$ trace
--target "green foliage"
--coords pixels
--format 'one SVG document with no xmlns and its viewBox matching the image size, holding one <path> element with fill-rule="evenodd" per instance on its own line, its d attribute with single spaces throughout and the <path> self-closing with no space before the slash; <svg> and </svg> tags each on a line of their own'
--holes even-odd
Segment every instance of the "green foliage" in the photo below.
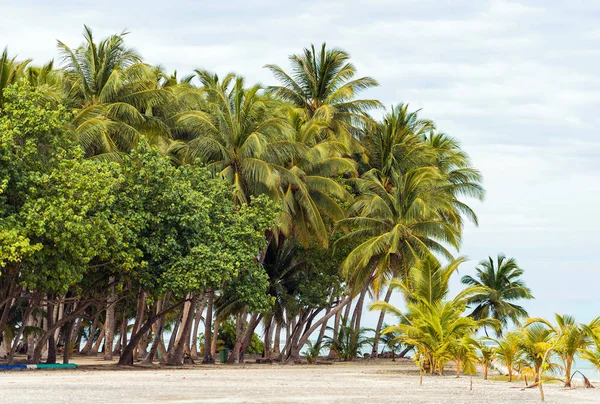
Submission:
<svg viewBox="0 0 600 404">
<path fill-rule="evenodd" d="M 467 274 L 462 279 L 462 283 L 466 285 L 484 287 L 481 291 L 469 298 L 469 304 L 474 307 L 470 315 L 476 319 L 493 318 L 501 322 L 505 327 L 510 319 L 517 325 L 520 318 L 527 317 L 527 311 L 513 301 L 533 298 L 529 289 L 521 278 L 524 272 L 517 264 L 514 258 L 506 258 L 503 254 L 499 254 L 495 264 L 491 256 L 488 260 L 481 261 L 477 269 L 476 279 Z M 497 335 L 502 335 L 499 329 Z"/>
<path fill-rule="evenodd" d="M 235 322 L 232 317 L 228 317 L 227 320 L 221 323 L 219 328 L 218 335 L 218 340 L 223 342 L 223 346 L 231 350 L 233 349 L 236 341 L 236 327 Z M 259 334 L 254 333 L 251 340 L 250 347 L 248 347 L 247 353 L 252 354 L 261 354 L 264 350 L 264 344 L 258 335 Z"/>
<path fill-rule="evenodd" d="M 305 354 L 306 358 L 309 364 L 313 364 L 316 363 L 323 347 L 323 340 L 320 340 L 314 343 L 312 341 L 308 340 L 307 341 L 305 345 L 306 347 Z"/>
<path fill-rule="evenodd" d="M 342 318 L 341 324 L 336 336 L 325 336 L 323 340 L 323 346 L 331 349 L 335 352 L 337 357 L 345 361 L 352 361 L 360 354 L 363 347 L 366 346 L 372 345 L 373 341 L 372 337 L 366 335 L 374 331 L 369 328 L 363 327 L 356 329 L 349 325 L 346 318 Z M 331 327 L 327 327 L 330 331 L 334 331 Z"/>
<path fill-rule="evenodd" d="M 2 242 L 2 249 L 10 253 L 2 261 L 22 262 L 21 282 L 32 288 L 42 287 L 46 290 L 63 293 L 73 284 L 83 279 L 87 264 L 107 245 L 109 235 L 113 230 L 109 219 L 114 197 L 113 192 L 116 185 L 114 167 L 105 163 L 83 160 L 72 133 L 65 128 L 69 115 L 63 107 L 52 105 L 40 90 L 32 88 L 25 84 L 19 84 L 5 89 L 5 102 L 0 121 L 0 164 L 3 175 L 2 181 L 0 231 L 8 237 Z"/>
</svg>

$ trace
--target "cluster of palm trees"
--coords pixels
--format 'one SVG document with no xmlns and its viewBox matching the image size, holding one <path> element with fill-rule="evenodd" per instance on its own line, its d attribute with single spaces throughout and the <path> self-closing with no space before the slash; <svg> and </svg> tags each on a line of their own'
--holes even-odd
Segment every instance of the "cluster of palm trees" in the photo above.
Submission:
<svg viewBox="0 0 600 404">
<path fill-rule="evenodd" d="M 265 233 L 266 248 L 256 254 L 270 281 L 266 292 L 274 303 L 268 311 L 253 312 L 220 289 L 197 290 L 184 305 L 160 316 L 139 342 L 135 355 L 140 356 L 154 339 L 160 353 L 170 351 L 158 335 L 165 327 L 172 330 L 171 346 L 177 346 L 183 332 L 190 334 L 186 349 L 192 358 L 204 351 L 204 361 L 212 362 L 220 324 L 234 318 L 238 335 L 231 361 L 239 361 L 255 330 L 262 322 L 265 359 L 294 360 L 316 331 L 321 342 L 327 335 L 332 356 L 344 355 L 353 360 L 355 350 L 342 354 L 339 342 L 350 335 L 361 336 L 361 316 L 366 299 L 385 295 L 373 308 L 381 311 L 372 344 L 372 356 L 377 356 L 385 314 L 394 312 L 402 318 L 401 324 L 385 328 L 384 334 L 397 333 L 397 340 L 414 348 L 422 369 L 441 372 L 450 359 L 467 365 L 473 356 L 470 339 L 477 328 L 500 328 L 527 315 L 514 301 L 532 296 L 520 279 L 522 272 L 513 260 L 500 257 L 496 269 L 492 260 L 481 265 L 476 278 L 464 277 L 467 289 L 448 301 L 448 280 L 464 259 L 452 256 L 459 249 L 465 220 L 477 224 L 477 217 L 466 200 L 483 198 L 482 178 L 457 140 L 439 131 L 433 122 L 422 118 L 405 103 L 392 107 L 378 121 L 370 113 L 384 108 L 378 100 L 360 98 L 361 92 L 379 85 L 372 77 L 359 77 L 348 53 L 338 49 L 312 46 L 289 58 L 291 69 L 269 64 L 275 84 L 271 86 L 248 85 L 243 77 L 232 73 L 221 76 L 199 68 L 185 78 L 145 63 L 140 55 L 125 43 L 126 32 L 97 41 L 86 26 L 83 45 L 72 47 L 59 41 L 60 60 L 39 67 L 10 57 L 5 49 L 0 60 L 0 111 L 3 105 L 3 90 L 19 81 L 41 90 L 49 103 L 63 105 L 70 111 L 69 123 L 87 159 L 119 162 L 144 139 L 176 166 L 203 165 L 214 176 L 229 183 L 233 202 L 239 207 L 264 194 L 279 206 L 277 225 Z M 139 296 L 121 296 L 113 288 L 106 298 L 107 305 L 96 305 L 76 322 L 92 352 L 99 350 L 106 335 L 119 335 L 118 341 L 127 342 L 127 335 L 150 308 Z M 396 288 L 406 295 L 407 310 L 399 311 L 388 304 Z M 204 323 L 204 344 L 199 346 L 198 329 Z M 442 327 L 453 331 L 438 336 L 433 330 Z M 103 324 L 109 311 L 114 329 Z M 105 357 L 112 358 L 112 348 L 104 346 Z M 4 311 L 11 309 L 11 299 L 4 299 Z M 14 327 L 24 327 L 22 319 L 13 322 Z M 463 315 L 469 306 L 472 314 Z"/>
<path fill-rule="evenodd" d="M 386 326 L 381 333 L 388 336 L 388 345 L 399 344 L 412 348 L 415 361 L 421 370 L 421 384 L 423 374 L 436 373 L 442 374 L 448 362 L 454 362 L 457 378 L 462 374 L 475 374 L 477 363 L 483 368 L 484 380 L 488 378 L 489 367 L 494 367 L 507 375 L 510 383 L 516 375 L 527 383 L 528 379 L 534 382 L 529 387 L 539 386 L 542 402 L 544 398 L 543 385 L 545 372 L 555 373 L 555 377 L 562 373 L 565 387 L 571 387 L 574 374 L 573 367 L 576 358 L 590 362 L 596 369 L 600 370 L 600 316 L 587 324 L 578 324 L 573 316 L 556 314 L 555 323 L 541 318 L 529 318 L 527 312 L 520 306 L 515 304 L 515 300 L 532 298 L 531 292 L 520 278 L 523 273 L 514 259 L 501 255 L 495 261 L 490 258 L 479 263 L 475 277 L 465 275 L 461 281 L 468 286 L 451 299 L 447 299 L 449 279 L 463 261 L 462 257 L 451 261 L 447 266 L 441 266 L 435 258 L 429 257 L 418 262 L 403 280 L 397 278 L 390 281 L 390 287 L 398 289 L 403 293 L 407 302 L 406 309 L 399 309 L 385 302 L 374 302 L 370 309 L 386 311 L 398 317 L 398 325 Z M 510 321 L 518 327 L 514 330 L 506 333 Z M 582 374 L 586 387 L 593 387 L 586 376 Z M 488 330 L 494 330 L 496 338 L 488 336 Z M 486 335 L 477 337 L 482 329 Z"/>
</svg>

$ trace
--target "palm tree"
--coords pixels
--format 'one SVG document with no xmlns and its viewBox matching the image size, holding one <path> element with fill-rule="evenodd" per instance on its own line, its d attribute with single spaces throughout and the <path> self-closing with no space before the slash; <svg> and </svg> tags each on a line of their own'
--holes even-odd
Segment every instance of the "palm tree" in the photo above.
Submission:
<svg viewBox="0 0 600 404">
<path fill-rule="evenodd" d="M 0 110 L 4 104 L 4 89 L 9 86 L 15 83 L 24 76 L 25 70 L 27 66 L 31 61 L 30 59 L 22 61 L 17 61 L 16 57 L 10 58 L 8 55 L 8 49 L 5 47 L 0 57 Z"/>
<path fill-rule="evenodd" d="M 169 136 L 167 128 L 158 120 L 153 118 L 152 109 L 170 100 L 170 93 L 159 87 L 156 69 L 141 63 L 141 58 L 135 50 L 125 46 L 124 37 L 127 32 L 111 36 L 96 43 L 90 28 L 84 25 L 84 44 L 74 50 L 59 40 L 58 45 L 64 65 L 65 102 L 78 110 L 72 122 L 80 138 L 80 142 L 88 156 L 95 155 L 104 155 L 114 157 L 114 153 L 131 151 L 142 134 L 159 132 L 161 136 Z"/>
<path fill-rule="evenodd" d="M 509 320 L 518 325 L 519 319 L 528 316 L 526 309 L 512 302 L 522 299 L 532 299 L 533 297 L 530 290 L 521 278 L 524 272 L 518 265 L 514 258 L 508 258 L 503 254 L 499 254 L 496 262 L 490 257 L 485 261 L 481 261 L 476 269 L 476 279 L 469 275 L 464 276 L 461 280 L 463 284 L 479 286 L 486 288 L 483 292 L 470 298 L 469 304 L 475 306 L 470 315 L 476 319 L 493 318 L 499 321 L 505 327 Z M 498 336 L 502 335 L 501 330 L 497 330 Z"/>
<path fill-rule="evenodd" d="M 381 107 L 380 101 L 365 99 L 354 99 L 360 92 L 378 85 L 376 81 L 369 77 L 354 78 L 356 74 L 356 68 L 350 61 L 350 55 L 342 50 L 338 49 L 328 49 L 324 42 L 318 52 L 312 44 L 310 49 L 305 48 L 302 54 L 293 55 L 289 56 L 292 66 L 292 73 L 288 74 L 279 66 L 272 64 L 266 65 L 281 85 L 269 87 L 277 97 L 305 110 L 310 118 L 315 117 L 327 123 L 327 130 L 322 132 L 323 137 L 328 138 L 332 136 L 337 137 L 344 142 L 355 151 L 363 149 L 356 141 L 359 127 L 373 123 L 365 112 Z"/>
<path fill-rule="evenodd" d="M 346 215 L 340 203 L 350 200 L 350 196 L 341 179 L 356 176 L 356 163 L 347 156 L 347 149 L 342 143 L 334 139 L 319 140 L 319 132 L 327 125 L 322 121 L 309 117 L 304 110 L 297 108 L 287 108 L 286 114 L 291 132 L 291 140 L 304 149 L 303 153 L 293 157 L 285 164 L 286 174 L 282 179 L 284 211 L 281 229 L 284 235 L 289 236 L 293 235 L 306 246 L 312 236 L 322 245 L 327 246 L 330 231 L 327 227 L 326 220 L 333 222 L 343 219 Z"/>
<path fill-rule="evenodd" d="M 520 330 L 521 336 L 519 347 L 523 354 L 524 358 L 531 366 L 534 370 L 536 375 L 535 381 L 539 383 L 545 370 L 548 369 L 552 371 L 559 368 L 558 364 L 549 360 L 550 354 L 560 340 L 561 336 L 556 334 L 555 330 L 543 324 L 539 323 L 538 319 L 532 319 L 524 328 Z"/>
<path fill-rule="evenodd" d="M 385 114 L 381 122 L 376 125 L 373 130 L 367 132 L 363 138 L 370 169 L 376 170 L 378 176 L 384 184 L 388 183 L 394 171 L 406 172 L 413 167 L 427 165 L 427 160 L 431 155 L 426 151 L 427 145 L 423 140 L 429 132 L 435 130 L 435 126 L 432 121 L 424 119 L 418 117 L 418 111 L 409 112 L 407 104 L 400 104 L 391 108 L 391 111 Z"/>
<path fill-rule="evenodd" d="M 343 262 L 341 270 L 349 277 L 352 284 L 362 285 L 371 279 L 376 293 L 395 271 L 402 279 L 406 276 L 409 268 L 420 258 L 432 252 L 451 258 L 451 254 L 445 245 L 458 248 L 460 241 L 460 228 L 447 221 L 448 212 L 453 208 L 445 195 L 433 192 L 440 184 L 441 178 L 437 170 L 431 167 L 421 167 L 410 170 L 405 174 L 393 172 L 391 188 L 369 172 L 356 182 L 360 194 L 350 211 L 351 217 L 340 221 L 340 226 L 347 226 L 351 231 L 341 239 L 359 243 Z"/>
<path fill-rule="evenodd" d="M 406 322 L 387 327 L 382 331 L 384 335 L 391 332 L 399 333 L 397 339 L 405 344 L 415 346 L 415 359 L 423 370 L 432 374 L 437 372 L 442 375 L 445 364 L 452 359 L 452 351 L 462 338 L 471 336 L 479 326 L 473 318 L 460 316 L 464 306 L 451 301 L 430 303 L 424 300 L 419 302 L 407 304 Z"/>
<path fill-rule="evenodd" d="M 512 332 L 505 335 L 503 339 L 499 340 L 491 339 L 497 344 L 495 350 L 498 361 L 506 366 L 508 374 L 508 381 L 512 383 L 513 371 L 522 354 L 520 346 L 522 335 L 518 332 Z"/>
<path fill-rule="evenodd" d="M 557 345 L 554 349 L 563 363 L 565 374 L 565 387 L 571 387 L 571 372 L 573 362 L 576 356 L 581 354 L 592 346 L 594 342 L 593 338 L 600 328 L 600 317 L 593 319 L 589 324 L 585 325 L 576 323 L 575 318 L 569 315 L 563 315 L 555 314 L 556 325 L 551 324 L 549 321 L 539 318 L 528 320 L 528 324 L 535 322 L 541 323 L 546 326 L 557 336 L 561 336 Z"/>
<path fill-rule="evenodd" d="M 337 336 L 333 337 L 328 336 L 324 336 L 324 346 L 333 349 L 339 358 L 345 361 L 353 361 L 360 352 L 363 346 L 372 344 L 372 338 L 367 336 L 366 334 L 373 331 L 372 329 L 363 327 L 356 329 L 351 326 L 347 318 L 342 318 L 340 327 L 337 331 Z M 333 328 L 329 327 L 327 328 L 333 332 Z"/>
<path fill-rule="evenodd" d="M 206 94 L 206 109 L 185 111 L 176 116 L 177 125 L 182 133 L 187 133 L 188 138 L 174 144 L 170 151 L 182 162 L 192 163 L 198 159 L 216 176 L 224 178 L 233 186 L 235 203 L 248 203 L 251 196 L 266 194 L 277 201 L 281 196 L 281 165 L 293 155 L 299 154 L 297 145 L 289 139 L 286 121 L 274 113 L 277 102 L 260 93 L 260 85 L 244 88 L 244 79 L 231 74 L 220 80 L 218 76 L 202 70 L 197 70 L 197 75 L 204 87 Z"/>
<path fill-rule="evenodd" d="M 488 380 L 488 372 L 489 368 L 492 364 L 496 356 L 496 349 L 493 347 L 486 344 L 484 340 L 478 340 L 477 343 L 477 347 L 479 350 L 479 360 L 483 367 L 484 380 Z"/>
</svg>

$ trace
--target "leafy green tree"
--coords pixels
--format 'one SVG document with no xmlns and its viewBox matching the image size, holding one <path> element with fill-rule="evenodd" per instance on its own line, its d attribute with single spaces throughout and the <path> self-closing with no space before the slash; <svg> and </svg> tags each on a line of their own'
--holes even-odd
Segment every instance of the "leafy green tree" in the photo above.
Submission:
<svg viewBox="0 0 600 404">
<path fill-rule="evenodd" d="M 117 184 L 114 166 L 104 163 L 84 160 L 73 134 L 65 129 L 69 115 L 64 108 L 49 101 L 44 91 L 22 83 L 5 89 L 5 103 L 0 120 L 2 180 L 2 193 L 0 197 L 0 232 L 9 235 L 14 244 L 7 247 L 12 253 L 6 271 L 10 279 L 9 283 L 25 286 L 34 296 L 28 314 L 42 297 L 62 296 L 74 287 L 83 299 L 80 283 L 94 277 L 87 277 L 91 261 L 105 252 L 110 241 L 119 239 L 119 233 L 110 220 L 110 214 L 114 201 L 113 193 Z M 44 341 L 62 324 L 49 322 L 45 335 L 39 339 Z M 43 344 L 37 344 L 33 361 L 39 360 Z M 18 295 L 10 296 L 16 289 L 8 287 L 9 297 L 19 299 Z M 83 302 L 74 311 L 83 310 L 88 303 Z M 49 361 L 55 361 L 53 353 L 49 355 Z"/>
<path fill-rule="evenodd" d="M 476 278 L 466 274 L 462 279 L 462 283 L 468 285 L 481 286 L 485 288 L 482 292 L 470 298 L 469 303 L 474 307 L 470 315 L 476 319 L 493 318 L 501 322 L 505 327 L 510 319 L 517 325 L 520 318 L 527 317 L 527 312 L 523 307 L 513 303 L 518 300 L 533 298 L 530 290 L 522 279 L 524 272 L 518 265 L 514 258 L 506 258 L 504 254 L 499 254 L 496 263 L 491 257 L 486 261 L 481 261 L 476 269 Z M 501 330 L 497 330 L 498 335 L 501 336 Z"/>
<path fill-rule="evenodd" d="M 125 179 L 121 185 L 117 207 L 134 229 L 136 246 L 142 253 L 142 262 L 135 274 L 141 289 L 148 294 L 156 297 L 168 292 L 182 300 L 187 293 L 194 293 L 249 277 L 255 281 L 262 276 L 262 296 L 267 292 L 262 268 L 255 258 L 264 245 L 264 231 L 273 226 L 274 211 L 266 198 L 257 198 L 249 205 L 234 206 L 229 186 L 220 179 L 213 179 L 206 169 L 193 165 L 174 167 L 168 158 L 160 156 L 159 150 L 143 146 L 124 157 L 122 166 Z M 136 343 L 132 336 L 127 353 L 120 358 L 121 365 L 131 363 L 132 358 L 130 354 Z M 152 315 L 135 336 L 141 338 L 140 334 L 148 330 L 156 319 Z M 248 294 L 255 289 L 238 288 L 236 292 Z"/>
</svg>

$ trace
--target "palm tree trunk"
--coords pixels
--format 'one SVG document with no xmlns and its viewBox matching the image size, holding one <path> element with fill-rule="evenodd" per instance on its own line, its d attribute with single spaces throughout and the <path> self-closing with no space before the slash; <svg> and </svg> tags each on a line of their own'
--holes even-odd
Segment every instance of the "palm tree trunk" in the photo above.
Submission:
<svg viewBox="0 0 600 404">
<path fill-rule="evenodd" d="M 99 336 L 92 348 L 88 353 L 89 356 L 95 356 L 97 355 L 102 342 L 103 342 L 105 333 L 105 328 L 103 325 Z"/>
<path fill-rule="evenodd" d="M 280 354 L 281 352 L 280 346 L 281 342 L 281 322 L 277 321 L 276 322 L 276 326 L 274 335 L 273 348 L 273 353 L 276 354 Z"/>
<path fill-rule="evenodd" d="M 231 364 L 235 364 L 239 363 L 240 352 L 242 347 L 244 331 L 245 331 L 247 322 L 247 315 L 244 311 L 243 313 L 237 315 L 236 324 L 236 338 L 232 352 L 229 358 L 227 363 Z"/>
<path fill-rule="evenodd" d="M 183 365 L 183 357 L 184 349 L 187 344 L 192 326 L 195 314 L 193 308 L 195 308 L 197 299 L 197 295 L 193 295 L 188 303 L 187 308 L 187 313 L 184 305 L 184 312 L 182 322 L 183 326 L 180 334 L 176 342 L 176 346 L 172 355 L 168 359 L 167 363 L 170 365 L 181 366 Z"/>
<path fill-rule="evenodd" d="M 75 320 L 73 320 L 68 322 L 68 325 L 64 331 L 64 336 L 63 338 L 65 342 L 64 346 L 63 355 L 63 364 L 67 364 L 69 363 L 70 355 L 72 347 L 71 342 L 71 336 L 73 329 L 75 325 Z"/>
<path fill-rule="evenodd" d="M 51 333 L 48 338 L 48 350 L 46 364 L 56 364 L 56 341 L 54 337 L 54 333 Z M 54 317 L 55 306 L 50 303 L 50 299 L 49 297 L 47 307 L 47 319 L 48 329 L 52 328 L 55 322 Z"/>
<path fill-rule="evenodd" d="M 64 296 L 58 300 L 61 302 L 57 305 L 58 308 L 56 317 L 55 322 L 59 322 L 63 317 L 64 309 Z M 54 338 L 57 342 L 60 336 L 60 329 L 56 329 L 54 334 Z"/>
<path fill-rule="evenodd" d="M 87 355 L 90 350 L 91 350 L 93 343 L 95 339 L 95 335 L 98 323 L 98 316 L 95 316 L 90 326 L 90 330 L 88 334 L 88 338 L 85 345 L 84 346 L 81 350 L 80 353 L 82 355 Z"/>
<path fill-rule="evenodd" d="M 132 331 L 132 335 L 139 333 L 139 332 L 144 321 L 144 315 L 146 303 L 146 292 L 140 289 L 140 293 L 139 295 L 136 313 L 136 317 L 134 322 L 134 326 Z M 134 360 L 138 357 L 138 345 L 134 346 L 133 356 Z"/>
<path fill-rule="evenodd" d="M 205 344 L 204 355 L 202 363 L 205 364 L 214 364 L 214 358 L 209 347 L 213 346 L 212 345 L 212 318 L 213 314 L 214 294 L 214 289 L 211 288 L 206 291 L 207 299 L 207 311 L 205 323 Z"/>
<path fill-rule="evenodd" d="M 160 343 L 162 336 L 162 330 L 164 323 L 164 315 L 159 317 L 157 323 L 153 324 L 152 329 L 154 335 L 152 344 L 150 349 L 142 363 L 145 364 L 152 364 Z M 163 300 L 158 300 L 156 306 L 156 313 L 160 312 L 163 306 Z"/>
<path fill-rule="evenodd" d="M 564 387 L 572 387 L 571 384 L 571 375 L 572 363 L 572 359 L 570 359 L 566 361 L 565 374 L 565 382 Z"/>
<path fill-rule="evenodd" d="M 212 341 L 211 339 L 210 353 L 213 358 L 216 356 L 216 351 L 218 338 L 218 334 L 220 323 L 220 318 L 217 316 L 214 321 L 214 331 L 210 330 L 207 331 L 209 332 L 213 331 Z M 206 346 L 205 349 L 207 349 Z"/>
<path fill-rule="evenodd" d="M 115 290 L 114 286 L 110 286 L 106 305 L 105 334 L 105 345 L 103 359 L 106 360 L 113 360 L 114 337 L 116 326 L 115 310 L 116 298 Z M 109 284 L 113 283 L 115 278 L 112 275 L 109 279 Z"/>
<path fill-rule="evenodd" d="M 359 330 L 362 315 L 362 311 L 365 297 L 367 292 L 367 287 L 365 287 L 361 293 L 357 302 L 350 325 L 355 330 Z"/>
<path fill-rule="evenodd" d="M 263 358 L 267 360 L 270 360 L 272 356 L 272 336 L 273 330 L 274 320 L 272 317 L 268 322 L 265 327 L 264 336 L 264 345 Z"/>
<path fill-rule="evenodd" d="M 335 340 L 337 339 L 339 327 L 340 327 L 341 317 L 341 311 L 339 311 L 335 314 L 333 330 L 333 334 L 332 338 Z M 337 354 L 332 346 L 328 354 L 328 359 L 332 359 L 336 358 Z"/>
<path fill-rule="evenodd" d="M 193 360 L 198 358 L 198 335 L 199 325 L 202 319 L 202 316 L 204 309 L 206 298 L 203 296 L 200 303 L 198 308 L 196 310 L 194 321 L 194 325 L 192 333 L 191 345 L 190 350 L 190 356 Z"/>
<path fill-rule="evenodd" d="M 379 340 L 381 335 L 381 331 L 385 317 L 386 311 L 382 310 L 379 315 L 378 322 L 375 331 L 373 346 L 373 349 L 370 357 L 377 358 L 378 354 Z M 393 291 L 393 287 L 389 287 L 383 300 L 387 303 L 389 303 Z"/>
</svg>

